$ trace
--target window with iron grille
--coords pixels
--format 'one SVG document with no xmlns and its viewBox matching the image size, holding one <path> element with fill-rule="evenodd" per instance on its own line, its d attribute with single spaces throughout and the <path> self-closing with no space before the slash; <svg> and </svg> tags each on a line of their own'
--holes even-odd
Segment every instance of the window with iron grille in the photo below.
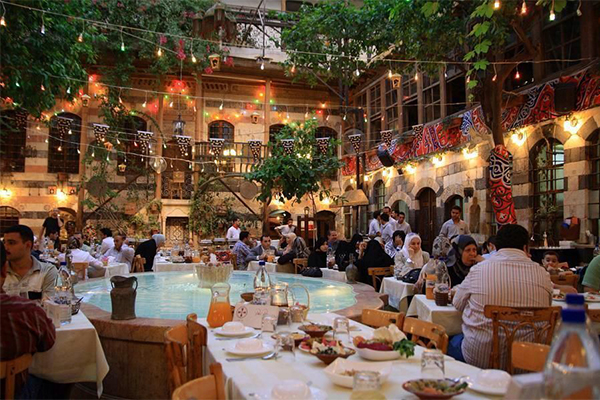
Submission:
<svg viewBox="0 0 600 400">
<path fill-rule="evenodd" d="M 412 130 L 412 126 L 419 124 L 418 113 L 418 107 L 419 109 L 417 90 L 417 82 L 414 78 L 414 75 L 404 75 L 402 79 L 402 109 L 403 127 L 404 131 Z"/>
<path fill-rule="evenodd" d="M 371 114 L 376 114 L 380 112 L 381 106 L 381 90 L 380 83 L 378 80 L 370 89 L 370 102 L 369 106 L 371 110 Z"/>
<path fill-rule="evenodd" d="M 48 145 L 48 173 L 68 173 L 75 174 L 79 173 L 79 152 L 81 129 L 81 118 L 75 114 L 67 113 L 61 113 L 51 119 L 50 130 L 50 135 Z M 71 120 L 69 132 L 60 132 L 58 118 L 63 118 Z"/>
<path fill-rule="evenodd" d="M 118 154 L 118 165 L 125 164 L 127 168 L 122 173 L 118 168 L 118 175 L 137 175 L 142 173 L 147 170 L 149 159 L 148 157 L 149 153 L 145 154 L 138 137 L 138 131 L 147 131 L 147 123 L 142 117 L 132 116 L 127 121 L 122 131 L 118 133 L 121 144 L 121 150 Z M 153 139 L 150 139 L 149 147 L 151 148 Z"/>
<path fill-rule="evenodd" d="M 24 172 L 25 162 L 26 128 L 26 126 L 18 128 L 17 120 L 17 110 L 7 110 L 2 112 L 0 123 L 0 163 L 2 172 Z"/>
<path fill-rule="evenodd" d="M 433 121 L 441 117 L 441 107 L 440 84 L 439 79 L 435 78 L 431 78 L 425 75 L 423 78 L 424 89 L 423 90 L 424 112 L 424 116 L 425 122 Z"/>
<path fill-rule="evenodd" d="M 234 125 L 226 121 L 220 120 L 209 123 L 209 128 L 209 138 L 218 138 L 225 139 L 226 142 L 234 142 Z"/>
<path fill-rule="evenodd" d="M 556 19 L 550 22 L 548 11 L 542 21 L 543 21 L 542 42 L 545 60 L 557 60 L 555 61 L 550 61 L 544 64 L 546 74 L 551 74 L 562 70 L 580 62 L 574 61 L 570 62 L 565 60 L 581 59 L 581 18 L 577 16 L 576 11 L 579 2 L 570 1 L 561 12 L 556 14 Z"/>
<path fill-rule="evenodd" d="M 592 232 L 597 238 L 600 234 L 600 129 L 597 129 L 588 139 L 588 158 L 591 165 L 589 180 L 589 202 L 588 206 L 589 210 L 589 218 L 591 222 Z"/>
<path fill-rule="evenodd" d="M 385 189 L 385 184 L 381 179 L 374 184 L 374 202 L 376 206 L 376 209 L 380 210 L 384 208 L 386 204 L 385 203 L 386 190 Z"/>
<path fill-rule="evenodd" d="M 386 92 L 385 99 L 385 104 L 386 110 L 385 115 L 386 129 L 398 129 L 398 89 L 393 87 L 392 81 L 389 79 L 385 79 L 385 88 Z"/>
</svg>

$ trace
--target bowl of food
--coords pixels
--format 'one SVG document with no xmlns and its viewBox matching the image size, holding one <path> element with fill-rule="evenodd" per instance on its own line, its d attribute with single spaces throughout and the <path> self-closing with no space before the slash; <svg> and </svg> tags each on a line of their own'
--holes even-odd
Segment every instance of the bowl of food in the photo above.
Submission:
<svg viewBox="0 0 600 400">
<path fill-rule="evenodd" d="M 352 389 L 353 387 L 353 381 L 355 373 L 359 371 L 371 371 L 379 374 L 380 383 L 383 384 L 388 378 L 391 372 L 392 364 L 391 362 L 383 362 L 377 363 L 349 360 L 351 359 L 338 358 L 324 369 L 325 373 L 332 382 L 337 385 Z"/>
<path fill-rule="evenodd" d="M 240 297 L 246 302 L 252 302 L 254 297 L 254 292 L 248 292 L 240 294 Z"/>
<path fill-rule="evenodd" d="M 300 332 L 294 332 L 290 333 L 290 335 L 294 340 L 296 348 L 297 347 L 299 347 L 304 340 L 306 340 L 310 339 L 310 335 L 309 337 L 306 333 Z M 279 334 L 276 333 L 271 336 L 272 339 L 278 339 L 279 335 Z"/>
<path fill-rule="evenodd" d="M 327 365 L 331 364 L 334 361 L 339 358 L 346 358 L 356 353 L 356 350 L 343 346 L 341 342 L 336 340 L 327 340 L 322 338 L 312 340 L 312 343 L 310 353 L 316 356 L 320 360 Z"/>
<path fill-rule="evenodd" d="M 464 393 L 468 387 L 468 383 L 459 380 L 447 379 L 417 379 L 408 381 L 403 384 L 403 389 L 415 395 L 421 399 L 447 399 Z"/>
<path fill-rule="evenodd" d="M 304 332 L 312 338 L 317 338 L 322 337 L 328 332 L 333 330 L 332 326 L 327 325 L 315 324 L 305 324 L 307 325 L 302 325 L 297 329 Z"/>
<path fill-rule="evenodd" d="M 407 358 L 414 355 L 414 343 L 407 339 L 406 335 L 398 329 L 396 325 L 391 324 L 387 327 L 381 327 L 375 330 L 371 339 L 366 339 L 358 335 L 352 340 L 357 349 L 359 355 L 366 360 L 375 361 L 386 361 L 398 359 L 403 356 Z"/>
</svg>

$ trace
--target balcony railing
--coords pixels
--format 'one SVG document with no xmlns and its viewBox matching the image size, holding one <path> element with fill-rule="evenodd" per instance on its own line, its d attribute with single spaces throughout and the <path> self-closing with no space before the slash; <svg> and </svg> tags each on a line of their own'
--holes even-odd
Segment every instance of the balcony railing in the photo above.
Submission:
<svg viewBox="0 0 600 400">
<path fill-rule="evenodd" d="M 195 161 L 203 164 L 205 170 L 208 169 L 214 170 L 216 168 L 220 171 L 228 172 L 243 173 L 250 172 L 252 166 L 258 164 L 262 160 L 269 156 L 268 146 L 264 144 L 260 146 L 259 161 L 255 161 L 248 143 L 240 142 L 225 142 L 218 159 L 214 155 L 211 150 L 210 142 L 197 142 L 195 145 Z"/>
</svg>

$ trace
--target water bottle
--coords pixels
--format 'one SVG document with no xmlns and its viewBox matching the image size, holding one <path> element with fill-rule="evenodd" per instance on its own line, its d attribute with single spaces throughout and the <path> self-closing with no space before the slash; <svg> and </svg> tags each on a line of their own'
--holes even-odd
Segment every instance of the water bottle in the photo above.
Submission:
<svg viewBox="0 0 600 400">
<path fill-rule="evenodd" d="M 554 339 L 546 363 L 544 371 L 545 390 L 547 399 L 585 399 L 600 398 L 600 349 L 590 333 L 586 325 L 586 314 L 583 309 L 571 308 L 562 309 L 562 324 L 557 335 Z"/>
<path fill-rule="evenodd" d="M 571 309 L 578 309 L 586 311 L 585 303 L 585 299 L 583 295 L 574 293 L 568 293 L 565 298 L 567 306 L 566 308 Z M 600 342 L 598 337 L 592 329 L 592 320 L 588 317 L 586 312 L 586 326 L 591 336 L 596 342 L 597 345 L 600 346 Z"/>
</svg>

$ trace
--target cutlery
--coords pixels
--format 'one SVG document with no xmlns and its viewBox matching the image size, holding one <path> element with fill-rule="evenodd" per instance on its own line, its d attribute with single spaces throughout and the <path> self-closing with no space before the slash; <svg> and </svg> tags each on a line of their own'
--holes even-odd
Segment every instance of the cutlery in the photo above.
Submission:
<svg viewBox="0 0 600 400">
<path fill-rule="evenodd" d="M 271 359 L 275 357 L 276 357 L 276 352 L 273 352 L 269 354 L 264 356 L 242 357 L 244 358 L 226 358 L 226 361 L 232 362 L 239 361 L 250 360 L 254 359 L 259 360 L 257 359 L 267 360 Z"/>
<path fill-rule="evenodd" d="M 259 333 L 257 333 L 253 335 L 248 337 L 230 337 L 216 338 L 215 340 L 221 341 L 226 340 L 233 340 L 242 339 L 259 338 L 257 337 L 261 334 Z"/>
</svg>

